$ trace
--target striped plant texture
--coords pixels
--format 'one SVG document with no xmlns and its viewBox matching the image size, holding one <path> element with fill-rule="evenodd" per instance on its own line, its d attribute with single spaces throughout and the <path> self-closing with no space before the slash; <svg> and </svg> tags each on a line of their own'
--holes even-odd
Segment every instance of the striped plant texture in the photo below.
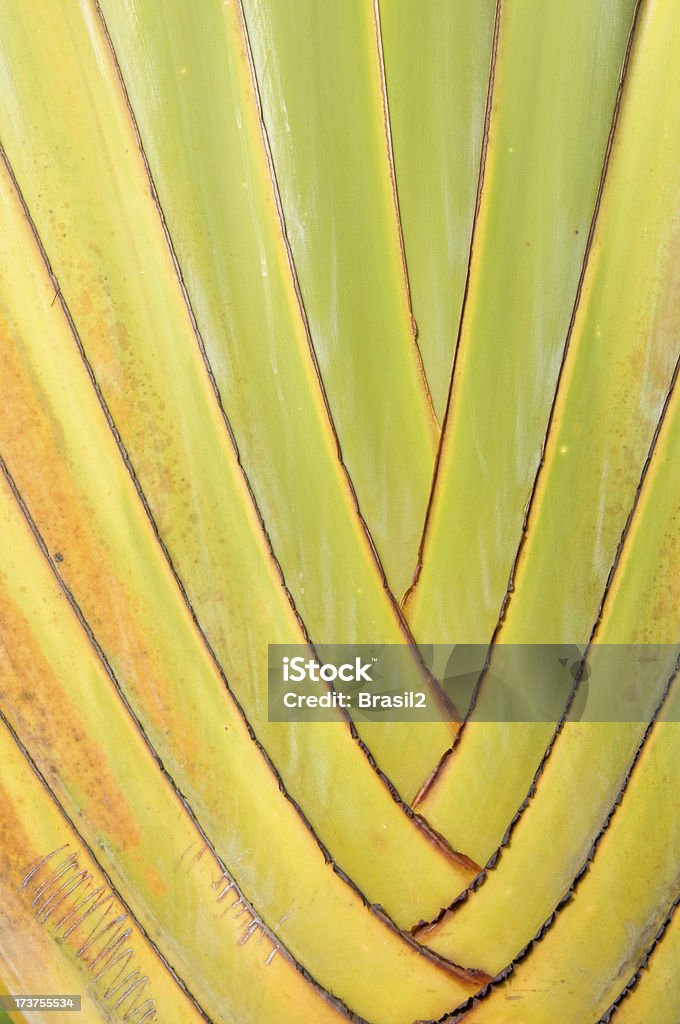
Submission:
<svg viewBox="0 0 680 1024">
<path fill-rule="evenodd" d="M 7 1022 L 218 1024 L 430 1024 L 678 1024 L 680 1009 L 680 614 L 680 6 L 669 0 L 0 0 L 0 994 L 80 994 L 82 1011 L 0 1013 Z M 268 721 L 268 644 L 405 644 L 408 677 L 442 712 L 438 722 L 352 722 L 341 709 L 326 723 Z M 551 721 L 494 722 L 492 676 L 501 645 L 579 644 L 585 668 L 642 689 L 647 720 L 620 722 L 597 687 L 589 688 L 590 722 L 569 702 Z M 488 644 L 472 711 L 461 721 L 424 663 L 417 645 Z M 652 662 L 612 662 L 612 651 L 635 643 L 663 652 Z"/>
</svg>

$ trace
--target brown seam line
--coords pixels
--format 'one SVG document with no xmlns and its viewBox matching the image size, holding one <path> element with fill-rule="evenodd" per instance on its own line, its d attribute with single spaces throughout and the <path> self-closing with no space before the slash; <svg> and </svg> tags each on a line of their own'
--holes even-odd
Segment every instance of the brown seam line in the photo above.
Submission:
<svg viewBox="0 0 680 1024">
<path fill-rule="evenodd" d="M 680 670 L 680 654 L 672 673 L 668 680 L 662 696 L 647 727 L 633 762 L 602 828 L 593 842 L 587 857 L 576 875 L 568 892 L 564 895 L 536 934 L 507 966 L 494 977 L 477 995 L 473 996 L 454 1010 L 455 1016 L 446 1013 L 440 1020 L 442 1024 L 455 1024 L 462 1019 L 465 1014 L 488 998 L 497 988 L 501 987 L 514 972 L 515 968 L 524 961 L 552 928 L 564 906 L 575 898 L 580 884 L 588 873 L 595 858 L 597 850 L 615 815 L 619 810 L 641 756 Z"/>
<path fill-rule="evenodd" d="M 461 968 L 435 953 L 421 946 L 408 931 L 400 928 L 382 908 L 371 903 L 351 878 L 336 863 L 300 806 L 287 789 L 281 775 L 266 749 L 258 739 L 242 706 L 231 688 L 226 675 L 200 623 L 161 536 L 124 444 L 88 360 L 75 324 L 3 147 L 0 141 L 0 154 L 17 194 L 27 221 L 30 226 L 61 307 L 102 409 L 151 526 L 201 639 L 252 740 L 275 777 L 280 791 L 294 808 L 300 820 L 313 837 L 325 860 L 333 870 L 356 894 L 364 906 L 414 949 L 427 959 L 458 977 L 471 975 L 476 979 L 476 972 Z M 356 734 L 353 723 L 349 720 L 349 726 L 358 745 L 379 777 L 403 812 L 430 841 L 456 862 L 466 867 L 471 866 L 468 858 L 458 854 L 425 822 L 405 804 L 388 778 L 378 767 L 370 752 Z M 79 618 L 99 656 L 108 664 L 74 597 L 58 572 L 43 540 L 0 455 L 0 465 L 31 528 L 59 583 Z M 146 741 L 146 734 L 121 693 L 121 697 Z M 118 687 L 117 680 L 113 677 L 114 685 Z M 149 744 L 157 760 L 161 762 Z"/>
<path fill-rule="evenodd" d="M 244 903 L 250 907 L 270 939 L 295 968 L 322 996 L 344 1013 L 361 1024 L 362 1019 L 353 1014 L 343 1003 L 328 993 L 290 953 L 273 930 L 266 925 L 263 917 L 252 902 L 243 893 L 234 876 L 220 856 L 196 816 L 188 800 L 164 765 L 149 738 L 143 725 L 132 708 L 107 658 L 76 600 L 58 571 L 42 537 L 3 459 L 0 454 L 0 469 L 6 480 L 34 538 L 61 589 L 112 685 L 114 690 L 156 765 L 175 796 L 179 800 L 197 832 L 212 854 L 223 873 L 227 875 Z M 19 741 L 15 732 L 0 708 L 0 718 L 9 729 L 56 804 L 92 856 L 108 880 L 108 876 L 94 856 L 88 844 L 84 841 L 50 789 L 27 751 Z"/>
<path fill-rule="evenodd" d="M 373 8 L 376 36 L 377 57 L 380 77 L 384 122 L 392 195 L 395 213 L 404 282 L 411 323 L 411 330 L 418 370 L 426 402 L 438 436 L 440 430 L 440 425 L 434 407 L 418 338 L 418 329 L 413 310 L 412 299 L 405 246 L 394 156 L 392 131 L 383 43 L 379 0 L 373 0 Z"/>
<path fill-rule="evenodd" d="M 558 395 L 564 374 L 591 253 L 617 128 L 625 83 L 641 8 L 643 0 L 637 0 L 629 33 L 616 96 L 612 121 L 605 151 L 604 160 L 584 253 L 579 279 L 552 401 L 545 435 L 534 480 L 525 511 L 520 540 L 499 614 L 499 619 L 492 638 L 493 643 L 501 629 L 514 589 L 515 575 L 521 554 L 527 539 L 529 524 L 539 483 L 545 466 L 546 449 L 554 427 Z"/>
<path fill-rule="evenodd" d="M 496 0 L 489 73 L 477 190 L 470 239 L 467 268 L 446 403 L 434 465 L 430 489 L 416 563 L 411 584 L 402 598 L 401 607 L 405 612 L 411 601 L 422 571 L 425 547 L 429 533 L 433 504 L 438 481 L 447 426 L 453 400 L 454 382 L 458 361 L 462 332 L 470 287 L 471 271 L 477 227 L 484 184 L 494 90 L 503 0 Z"/>
<path fill-rule="evenodd" d="M 129 96 L 103 13 L 97 0 L 93 0 L 113 62 L 149 183 L 152 198 L 159 217 L 194 335 L 237 461 L 282 586 L 307 644 L 318 661 L 318 654 L 288 588 L 247 475 L 241 461 L 238 446 L 211 367 L 175 251 Z M 367 525 L 361 513 L 352 480 L 345 466 L 320 374 L 289 246 L 264 123 L 257 83 L 253 76 L 254 89 L 285 244 L 312 358 L 332 431 L 336 441 L 338 457 L 352 495 L 356 511 L 380 576 L 382 586 L 393 609 L 402 634 L 412 648 L 422 671 L 433 689 L 433 695 L 447 718 L 458 722 L 458 715 L 436 680 L 424 666 L 417 647 L 398 605 L 390 589 Z M 2 155 L 21 201 L 72 329 L 82 357 L 153 529 L 211 657 L 229 689 L 225 673 L 201 626 L 186 591 L 158 529 L 126 450 L 89 363 L 71 316 L 7 158 L 2 149 Z M 354 723 L 345 709 L 339 709 L 354 740 L 394 800 L 422 833 L 447 857 L 457 864 L 468 867 L 469 859 L 455 851 L 425 820 L 414 815 L 389 778 L 382 770 L 358 733 Z M 245 22 L 239 0 L 239 8 L 252 75 L 255 74 Z M 238 701 L 239 710 L 254 738 L 254 733 Z"/>
<path fill-rule="evenodd" d="M 238 0 L 240 18 L 253 87 L 261 133 L 281 231 L 282 240 L 285 247 L 292 281 L 297 300 L 314 371 L 336 450 L 337 458 L 349 489 L 350 497 L 370 551 L 371 557 L 378 572 L 382 588 L 395 615 L 399 629 L 407 643 L 412 646 L 425 677 L 434 690 L 433 694 L 447 718 L 458 722 L 459 717 L 437 681 L 422 662 L 417 646 L 401 608 L 389 585 L 384 568 L 367 523 L 362 513 L 353 480 L 344 459 L 339 437 L 320 369 L 289 239 L 277 176 L 265 121 L 259 86 L 242 0 Z"/>
<path fill-rule="evenodd" d="M 389 586 L 383 566 L 366 522 L 361 511 L 354 485 L 343 458 L 339 440 L 322 380 L 288 240 L 283 212 L 266 130 L 245 21 L 240 1 L 238 0 L 246 50 L 249 62 L 266 156 L 272 180 L 274 195 L 294 286 L 317 380 L 336 447 L 337 457 L 348 486 L 353 505 L 379 576 L 382 588 L 394 613 L 400 631 L 409 645 L 413 648 L 423 674 L 433 691 L 433 695 L 447 719 L 458 721 L 459 717 L 437 681 L 427 669 L 423 662 L 400 607 Z M 128 112 L 140 155 L 149 183 L 151 194 L 163 231 L 181 292 L 204 366 L 209 379 L 242 476 L 282 587 L 307 643 L 314 650 L 312 641 L 287 584 L 255 495 L 241 458 L 236 437 L 222 401 L 221 395 L 205 347 L 172 240 L 140 132 L 111 37 L 98 0 L 93 0 L 111 56 Z M 397 791 L 384 774 L 377 770 L 393 794 Z M 359 744 L 365 753 L 364 744 L 359 739 Z"/>
<path fill-rule="evenodd" d="M 643 490 L 672 401 L 680 372 L 680 356 L 675 366 L 659 419 L 655 429 L 636 490 L 635 496 L 620 538 L 617 547 L 590 636 L 581 658 L 574 684 L 561 718 L 540 762 L 526 797 L 510 823 L 499 846 L 489 859 L 484 868 L 465 890 L 460 894 L 430 922 L 420 922 L 412 930 L 418 937 L 430 930 L 451 914 L 475 892 L 481 888 L 492 870 L 496 869 L 506 847 L 510 844 L 514 832 L 524 812 L 536 793 L 539 781 L 544 772 L 555 745 L 566 723 L 583 677 L 583 670 L 600 629 L 606 605 L 610 597 L 611 589 L 625 546 L 634 523 Z"/>
<path fill-rule="evenodd" d="M 222 401 L 221 395 L 210 363 L 169 230 L 135 116 L 110 33 L 98 0 L 93 1 L 109 51 L 137 143 L 140 157 L 149 182 L 151 197 L 159 219 L 185 307 L 188 314 L 195 340 L 208 377 L 243 480 L 266 542 L 267 548 L 285 594 L 306 641 L 310 639 L 304 622 L 296 606 L 292 595 L 286 583 L 280 563 L 276 555 L 261 512 L 248 476 L 242 463 L 236 437 Z"/>
<path fill-rule="evenodd" d="M 546 449 L 554 426 L 558 396 L 565 369 L 593 242 L 618 121 L 623 92 L 642 0 L 637 0 L 621 71 L 610 130 L 606 147 L 600 179 L 582 262 L 580 274 L 560 365 L 539 460 L 530 494 L 525 510 L 518 547 L 512 565 L 505 593 L 502 600 L 498 619 L 493 631 L 486 659 L 475 688 L 466 717 L 466 721 L 475 708 L 481 687 L 488 670 L 491 652 L 501 632 L 515 586 L 515 575 L 528 537 L 530 520 L 538 487 L 545 464 Z M 465 730 L 464 722 L 449 749 L 443 755 L 435 769 L 423 784 L 413 805 L 423 801 L 437 783 L 448 760 L 460 742 Z"/>
<path fill-rule="evenodd" d="M 97 858 L 89 845 L 80 834 L 73 821 L 64 809 L 11 724 L 0 706 L 0 722 L 5 726 L 35 775 L 58 811 L 104 878 L 115 897 L 126 910 L 135 926 L 144 937 L 160 961 L 206 1023 L 213 1024 L 212 1018 L 207 1015 L 196 998 L 189 989 L 183 979 L 169 962 L 131 909 Z"/>
</svg>

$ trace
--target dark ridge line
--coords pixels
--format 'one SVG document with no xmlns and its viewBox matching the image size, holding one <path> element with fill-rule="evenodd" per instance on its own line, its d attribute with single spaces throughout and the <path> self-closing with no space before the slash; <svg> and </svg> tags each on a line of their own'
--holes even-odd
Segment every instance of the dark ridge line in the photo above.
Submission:
<svg viewBox="0 0 680 1024">
<path fill-rule="evenodd" d="M 432 842 L 442 847 L 450 856 L 459 865 L 477 873 L 482 870 L 480 865 L 468 856 L 454 849 L 454 848 L 446 837 L 432 826 L 419 812 L 409 809 L 416 825 L 425 829 L 428 836 Z"/>
<path fill-rule="evenodd" d="M 265 120 L 259 83 L 242 0 L 237 0 L 239 15 L 257 110 L 265 157 L 269 171 L 282 239 L 285 248 L 292 281 L 315 375 L 336 451 L 336 455 L 347 485 L 351 500 L 388 602 L 394 613 L 400 632 L 413 651 L 421 671 L 433 690 L 433 694 L 443 712 L 454 721 L 458 721 L 459 716 L 437 680 L 424 664 L 418 647 L 400 605 L 391 589 L 378 551 L 373 540 L 370 529 L 362 513 L 354 482 L 344 459 L 339 436 L 321 372 L 289 238 L 276 170 Z"/>
<path fill-rule="evenodd" d="M 462 333 L 470 287 L 471 270 L 477 227 L 486 172 L 486 165 L 494 92 L 503 0 L 496 0 L 488 82 L 484 116 L 478 180 L 471 230 L 467 266 L 446 402 L 436 455 L 418 552 L 412 580 L 401 601 L 401 607 L 405 612 L 412 599 L 420 577 L 423 566 L 424 551 L 428 535 L 436 487 L 438 481 L 443 449 L 453 398 L 454 381 L 458 360 Z"/>
<path fill-rule="evenodd" d="M 193 824 L 225 873 L 229 874 L 241 896 L 242 891 L 199 822 L 187 798 L 163 763 L 140 720 L 132 708 L 107 658 L 72 592 L 60 574 L 56 564 L 0 452 L 0 469 L 38 546 L 116 692 L 153 759 L 182 804 Z M 302 824 L 312 836 L 324 859 L 334 872 L 355 894 L 366 909 L 417 953 L 450 975 L 462 981 L 475 981 L 488 976 L 483 972 L 461 967 L 434 951 L 422 946 L 409 932 L 399 927 L 381 905 L 371 903 L 356 884 L 336 862 L 293 797 L 288 793 L 278 772 L 265 749 L 257 739 L 239 703 L 229 689 L 228 684 L 223 677 L 227 691 L 231 696 L 251 739 L 274 776 L 280 792 L 293 807 Z M 323 995 L 325 991 L 291 955 L 291 962 Z M 263 917 L 248 898 L 242 897 L 253 909 L 254 915 L 261 921 L 274 942 L 278 942 L 273 931 L 265 925 Z"/>
<path fill-rule="evenodd" d="M 574 300 L 557 377 L 539 461 L 529 497 L 525 509 L 519 544 L 511 570 L 505 594 L 502 601 L 497 624 L 492 637 L 492 644 L 500 632 L 514 591 L 515 577 L 521 555 L 527 539 L 529 524 L 539 483 L 545 464 L 546 450 L 553 430 L 557 408 L 557 401 L 565 371 L 576 319 L 580 304 L 605 186 L 619 117 L 624 88 L 635 36 L 642 0 L 636 0 L 631 27 L 629 32 L 616 94 L 612 119 L 604 154 L 603 163 Z"/>
<path fill-rule="evenodd" d="M 633 503 L 628 515 L 605 586 L 605 590 L 599 607 L 592 635 L 596 634 L 602 621 L 606 603 L 617 573 L 627 538 L 633 525 L 646 479 L 649 472 L 674 394 L 680 372 L 680 355 L 675 363 L 670 382 L 652 438 L 650 446 L 635 493 Z"/>
<path fill-rule="evenodd" d="M 612 1003 L 596 1024 L 609 1024 L 615 1018 L 621 1005 L 636 988 L 645 970 L 651 970 L 650 963 L 654 953 L 663 940 L 665 934 L 672 922 L 675 913 L 680 903 L 680 893 L 671 906 L 666 916 L 639 966 L 617 998 Z"/>
<path fill-rule="evenodd" d="M 587 238 L 570 319 L 566 336 L 538 464 L 529 497 L 526 503 L 519 542 L 512 565 L 505 593 L 502 599 L 497 622 L 492 634 L 489 646 L 490 652 L 502 630 L 509 605 L 515 589 L 515 576 L 529 533 L 529 522 L 545 464 L 546 451 L 555 421 L 558 397 L 565 369 L 590 257 L 619 116 L 622 98 L 642 0 L 637 0 L 634 11 L 619 79 L 611 124 L 604 155 L 602 169 Z M 418 795 L 421 801 L 436 783 L 446 762 L 459 743 L 464 732 L 464 722 L 449 751 L 445 753 L 432 774 L 425 782 Z M 466 720 L 476 705 L 478 696 L 489 666 L 488 656 L 474 690 Z"/>
<path fill-rule="evenodd" d="M 75 323 L 1 141 L 0 153 L 55 290 L 54 301 L 58 298 L 86 370 L 157 541 L 176 582 L 196 628 L 227 690 L 234 702 L 253 740 L 275 776 L 280 790 L 294 807 L 337 874 L 353 888 L 367 907 L 373 906 L 349 877 L 333 860 L 299 805 L 287 791 L 280 774 L 270 756 L 256 737 L 245 712 L 230 686 L 223 668 L 199 621 L 183 582 L 161 535 L 126 448 L 86 354 Z M 304 639 L 317 661 L 318 655 L 288 589 L 250 485 L 240 460 L 238 446 L 223 408 L 211 368 L 207 358 L 177 261 L 136 122 L 110 36 L 98 0 L 94 0 L 129 112 L 143 162 L 148 174 L 152 197 L 159 216 L 198 344 L 204 360 L 235 455 L 274 564 Z M 456 851 L 421 817 L 415 815 L 358 734 L 355 724 L 345 709 L 338 709 L 349 728 L 350 734 L 393 800 L 431 844 L 456 865 L 469 867 L 469 859 Z M 419 652 L 382 573 L 383 587 L 397 613 L 399 623 L 407 633 L 405 637 L 424 673 L 436 689 L 435 698 L 443 693 L 437 682 L 424 667 Z M 393 928 L 405 937 L 411 935 L 392 922 Z M 372 543 L 366 526 L 367 539 Z M 442 709 L 449 712 L 448 705 Z"/>
<path fill-rule="evenodd" d="M 580 685 L 581 672 L 578 672 L 579 683 L 572 691 L 565 711 L 536 772 L 527 796 L 511 821 L 500 845 L 490 858 L 485 867 L 463 892 L 458 895 L 452 903 L 441 911 L 437 917 L 430 922 L 420 922 L 412 930 L 416 937 L 425 936 L 446 919 L 454 915 L 461 905 L 467 902 L 471 895 L 479 890 L 490 875 L 497 867 L 504 851 L 510 844 L 513 833 L 519 821 L 536 794 L 538 783 L 554 746 L 568 719 L 568 715 Z M 647 727 L 633 755 L 630 759 L 624 777 L 624 785 L 632 774 L 642 754 L 648 736 L 649 728 Z M 667 697 L 670 684 L 667 683 L 659 702 L 653 713 L 651 724 L 655 722 Z M 600 828 L 593 842 L 597 841 L 607 829 L 611 819 L 611 810 L 605 818 L 605 822 Z M 580 666 L 585 665 L 585 653 Z"/>
<path fill-rule="evenodd" d="M 56 568 L 43 539 L 0 453 L 0 469 L 24 517 L 36 543 L 47 562 L 59 586 L 102 666 L 125 710 L 174 797 L 179 801 L 195 829 L 213 856 L 224 875 L 228 877 L 243 903 L 250 908 L 267 936 L 278 950 L 321 996 L 357 1024 L 368 1024 L 363 1019 L 347 1008 L 343 1002 L 323 988 L 304 967 L 292 955 L 279 937 L 266 923 L 253 902 L 244 895 L 243 891 L 198 820 L 188 800 L 164 764 L 131 706 L 113 670 L 73 595 Z M 70 823 L 88 851 L 94 856 L 88 844 L 84 841 L 39 771 L 33 760 L 20 742 L 13 728 L 0 707 L 0 719 L 8 728 L 66 819 Z M 108 874 L 100 867 L 108 881 Z M 116 887 L 111 884 L 112 891 L 117 892 Z M 459 969 L 465 977 L 466 969 Z M 421 950 L 416 942 L 414 948 Z"/>
<path fill-rule="evenodd" d="M 237 0 L 245 47 L 257 110 L 265 157 L 268 166 L 281 233 L 296 297 L 314 371 L 336 450 L 336 455 L 346 480 L 354 507 L 383 587 L 389 599 L 391 594 L 385 571 L 367 523 L 361 511 L 355 486 L 345 462 L 314 344 L 290 242 L 268 133 L 264 118 L 260 89 L 242 0 Z M 409 643 L 413 642 L 410 632 L 399 612 L 397 616 L 402 633 Z"/>
<path fill-rule="evenodd" d="M 673 686 L 680 672 L 680 653 L 676 660 L 675 666 L 667 682 L 663 693 L 647 726 L 636 756 L 599 833 L 595 838 L 585 860 L 573 880 L 570 889 L 561 899 L 535 935 L 505 967 L 478 993 L 456 1008 L 452 1014 L 446 1014 L 437 1021 L 417 1022 L 415 1024 L 456 1024 L 463 1019 L 464 1015 L 484 1001 L 513 974 L 517 966 L 523 962 L 551 929 L 565 906 L 576 897 L 578 887 L 590 870 L 600 844 L 607 832 L 613 818 L 621 806 L 639 760 Z"/>
<path fill-rule="evenodd" d="M 236 437 L 222 401 L 221 395 L 210 363 L 170 233 L 152 172 L 118 59 L 99 0 L 93 0 L 116 74 L 138 147 L 138 151 L 149 183 L 150 194 L 160 222 L 182 297 L 191 325 L 193 334 L 219 410 L 220 415 L 235 455 L 237 464 L 262 531 L 269 554 L 289 603 L 306 641 L 310 640 L 305 624 L 295 604 L 294 598 L 287 586 L 280 563 L 276 555 L 260 509 L 248 476 L 243 465 Z"/>
<path fill-rule="evenodd" d="M 678 357 L 643 467 L 634 498 L 621 534 L 589 639 L 584 650 L 566 706 L 539 764 L 526 797 L 511 821 L 498 847 L 480 873 L 465 890 L 461 893 L 430 922 L 419 922 L 411 931 L 416 935 L 429 931 L 467 900 L 472 893 L 478 891 L 498 864 L 505 849 L 509 844 L 520 819 L 536 794 L 538 784 L 559 737 L 566 723 L 581 683 L 585 666 L 601 626 L 606 605 L 610 597 L 611 589 L 624 550 L 634 523 L 645 482 L 655 455 L 660 436 L 664 427 L 680 372 L 680 357 Z"/>
<path fill-rule="evenodd" d="M 129 457 L 83 349 L 76 327 L 29 212 L 4 150 L 0 142 L 0 153 L 21 204 L 26 220 L 31 228 L 62 308 L 107 420 L 148 517 L 154 533 L 183 596 L 195 626 L 253 742 L 272 773 L 282 794 L 294 808 L 298 817 L 314 839 L 326 862 L 340 879 L 356 894 L 363 905 L 384 924 L 423 957 L 457 978 L 476 977 L 476 972 L 461 968 L 435 952 L 424 948 L 405 930 L 400 928 L 380 905 L 372 904 L 346 872 L 337 864 L 297 802 L 287 790 L 280 774 L 267 751 L 257 738 L 240 703 L 231 689 L 225 674 L 204 633 L 159 533 Z M 161 769 L 182 801 L 196 827 L 217 858 L 217 853 L 196 819 L 188 801 L 167 771 L 122 690 L 78 603 L 60 574 L 29 511 L 0 453 L 0 468 L 35 538 L 53 573 L 140 734 Z M 431 836 L 424 824 L 390 788 L 393 798 L 430 840 L 447 852 L 447 846 L 438 841 L 436 833 Z M 380 778 L 387 779 L 375 765 L 370 752 L 365 751 Z M 466 864 L 466 858 L 460 857 L 462 865 Z"/>
<path fill-rule="evenodd" d="M 418 327 L 413 311 L 412 297 L 403 232 L 403 224 L 399 197 L 393 146 L 393 141 L 383 42 L 379 0 L 373 0 L 373 9 L 376 35 L 377 57 L 380 77 L 385 133 L 391 184 L 403 273 L 411 324 L 411 331 L 419 374 L 429 412 L 438 434 L 440 429 L 438 418 L 433 404 L 431 392 L 418 339 Z"/>
<path fill-rule="evenodd" d="M 70 817 L 63 807 L 15 730 L 0 706 L 0 723 L 5 726 L 19 750 L 55 807 L 104 878 L 112 893 L 129 915 L 131 920 L 180 989 L 189 1000 L 197 1012 L 207 1024 L 213 1024 L 212 1018 L 208 1016 L 181 976 L 166 958 L 134 913 L 95 855 L 93 850 L 83 838 Z"/>
<path fill-rule="evenodd" d="M 248 476 L 243 465 L 237 441 L 225 408 L 199 328 L 170 233 L 136 118 L 115 49 L 99 0 L 93 0 L 125 103 L 149 185 L 151 197 L 157 212 L 195 339 L 241 474 L 262 532 L 268 552 L 304 639 L 317 659 L 318 655 L 286 581 Z M 444 712 L 457 721 L 457 713 L 444 694 L 438 682 L 424 666 L 414 639 L 390 588 L 367 524 L 361 512 L 353 483 L 343 460 L 339 441 L 318 366 L 286 231 L 276 178 L 263 119 L 261 103 L 241 0 L 237 0 L 261 128 L 284 242 L 312 360 L 336 446 L 338 459 L 348 484 L 355 509 L 389 604 L 394 611 L 400 631 L 411 648 L 424 675 L 434 690 L 433 695 Z M 388 776 L 382 771 L 359 735 L 351 718 L 343 707 L 339 713 L 350 726 L 350 733 L 396 802 L 406 811 L 407 805 Z M 144 504 L 156 535 L 188 604 L 189 600 L 144 498 Z M 441 846 L 429 833 L 425 822 L 420 828 L 435 845 Z M 58 284 L 54 277 L 55 288 L 63 301 Z M 211 648 L 211 655 L 217 664 L 218 660 Z M 91 377 L 99 395 L 98 387 L 91 372 Z M 18 193 L 23 198 L 12 173 Z M 86 360 L 81 344 L 81 356 Z M 29 217 L 36 236 L 37 231 Z"/>
<path fill-rule="evenodd" d="M 32 232 L 82 360 L 127 469 L 155 536 L 179 589 L 197 632 L 252 740 L 276 780 L 279 790 L 292 806 L 320 849 L 326 863 L 330 864 L 334 872 L 359 898 L 363 905 L 382 920 L 386 925 L 426 958 L 447 969 L 462 970 L 440 955 L 421 947 L 408 930 L 400 928 L 380 905 L 371 903 L 358 886 L 336 862 L 298 803 L 288 791 L 281 775 L 271 757 L 257 737 L 240 702 L 232 690 L 226 675 L 201 625 L 160 533 L 129 456 L 86 355 L 76 326 L 51 265 L 3 147 L 0 140 L 0 154 Z M 403 801 L 397 791 L 358 736 L 353 722 L 349 719 L 350 732 L 394 801 L 422 834 L 455 863 L 464 867 L 469 865 L 468 858 L 455 852 L 436 832 Z M 58 571 L 23 499 L 19 493 L 0 453 L 0 467 L 7 478 L 18 502 L 52 569 L 58 581 L 68 598 L 98 653 L 100 648 L 76 601 Z M 143 727 L 129 708 L 136 724 L 146 739 Z M 310 649 L 318 659 L 314 648 L 310 642 Z"/>
</svg>

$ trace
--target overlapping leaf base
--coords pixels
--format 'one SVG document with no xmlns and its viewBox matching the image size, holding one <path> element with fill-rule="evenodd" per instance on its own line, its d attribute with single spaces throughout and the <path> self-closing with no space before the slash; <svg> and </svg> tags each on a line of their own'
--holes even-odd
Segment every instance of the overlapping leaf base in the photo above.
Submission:
<svg viewBox="0 0 680 1024">
<path fill-rule="evenodd" d="M 680 348 L 680 8 L 671 0 L 431 0 L 197 0 L 0 0 L 0 993 L 80 993 L 83 1009 L 59 1019 L 197 1024 L 464 1021 L 468 1024 L 677 1024 L 680 1003 L 680 802 L 680 394 L 677 383 Z M 351 722 L 342 711 L 323 725 L 267 720 L 268 644 L 408 644 L 410 680 L 444 711 L 441 722 Z M 619 645 L 653 645 L 664 654 L 641 668 L 621 660 L 616 679 L 643 692 L 646 721 L 619 721 L 604 692 L 589 688 L 590 721 L 580 719 L 577 688 L 554 722 L 490 722 L 495 644 L 580 644 L 583 677 Z M 421 660 L 416 644 L 489 644 L 472 711 L 462 723 Z"/>
</svg>

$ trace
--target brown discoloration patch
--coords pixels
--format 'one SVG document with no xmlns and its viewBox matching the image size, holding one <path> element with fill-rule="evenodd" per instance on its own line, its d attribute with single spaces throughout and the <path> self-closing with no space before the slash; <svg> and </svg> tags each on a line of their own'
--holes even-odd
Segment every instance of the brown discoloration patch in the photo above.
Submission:
<svg viewBox="0 0 680 1024">
<path fill-rule="evenodd" d="M 91 449 L 79 450 L 67 424 L 62 423 L 54 396 L 47 391 L 17 328 L 0 315 L 0 450 L 50 552 L 60 552 L 59 574 L 71 590 L 120 679 L 134 687 L 134 699 L 163 733 L 172 732 L 176 740 L 175 753 L 179 762 L 188 765 L 200 763 L 201 745 L 197 731 L 187 726 L 191 719 L 190 709 L 180 728 L 167 695 L 168 680 L 167 645 L 153 608 L 148 607 L 125 578 L 113 545 L 101 528 L 102 518 L 90 501 L 79 477 L 78 458 L 90 459 Z M 111 467 L 119 470 L 127 485 L 126 473 L 94 399 L 91 419 L 95 424 L 101 416 L 106 442 L 111 444 Z M 73 365 L 72 388 L 78 390 L 78 376 L 82 373 L 82 387 L 89 397 L 91 386 L 77 358 Z M 111 478 L 111 489 L 120 487 L 117 477 Z"/>
<path fill-rule="evenodd" d="M 79 811 L 102 836 L 120 848 L 132 849 L 140 842 L 139 826 L 96 738 L 86 731 L 81 719 L 77 701 L 77 680 L 60 680 L 45 655 L 31 626 L 5 589 L 0 591 L 0 701 L 4 711 L 22 741 L 32 752 L 38 766 L 55 790 L 68 792 L 77 803 Z M 102 670 L 101 686 L 110 686 Z M 75 681 L 74 694 L 68 691 Z"/>
</svg>

